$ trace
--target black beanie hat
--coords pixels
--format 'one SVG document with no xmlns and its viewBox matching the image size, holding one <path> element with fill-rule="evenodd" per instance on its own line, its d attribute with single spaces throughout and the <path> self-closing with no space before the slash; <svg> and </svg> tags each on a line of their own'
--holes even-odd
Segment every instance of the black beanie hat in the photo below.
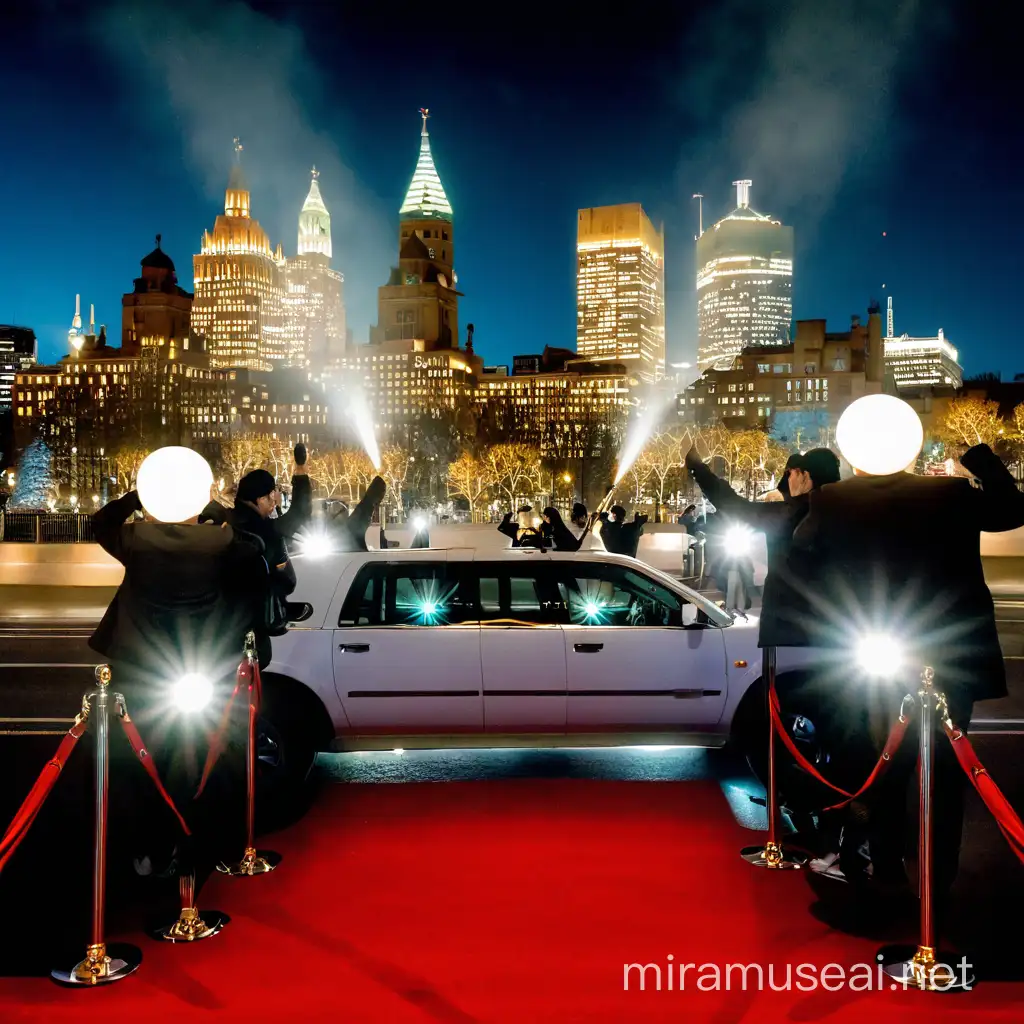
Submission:
<svg viewBox="0 0 1024 1024">
<path fill-rule="evenodd" d="M 255 503 L 259 498 L 268 495 L 276 489 L 276 480 L 271 473 L 263 469 L 256 469 L 243 476 L 238 485 L 236 497 L 236 503 L 246 501 Z"/>
<path fill-rule="evenodd" d="M 810 476 L 815 487 L 820 487 L 827 484 L 839 482 L 841 476 L 839 459 L 829 448 L 817 448 L 804 453 L 802 459 L 803 463 L 802 467 Z"/>
</svg>

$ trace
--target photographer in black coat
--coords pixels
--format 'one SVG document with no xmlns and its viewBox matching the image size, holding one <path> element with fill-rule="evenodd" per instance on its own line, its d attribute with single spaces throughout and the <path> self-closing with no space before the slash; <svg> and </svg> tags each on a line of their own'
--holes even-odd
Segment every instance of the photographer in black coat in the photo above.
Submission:
<svg viewBox="0 0 1024 1024">
<path fill-rule="evenodd" d="M 777 488 L 783 496 L 783 502 L 751 502 L 740 497 L 728 482 L 716 476 L 700 458 L 695 448 L 690 448 L 684 464 L 707 499 L 718 511 L 717 529 L 708 531 L 710 571 L 717 580 L 721 575 L 720 564 L 724 565 L 729 557 L 724 526 L 730 523 L 740 523 L 765 534 L 767 555 L 767 570 L 764 582 L 759 632 L 759 647 L 786 646 L 792 639 L 786 628 L 806 606 L 802 596 L 789 581 L 787 559 L 794 529 L 807 513 L 809 492 L 840 479 L 839 458 L 828 448 L 819 448 L 789 457 Z"/>
<path fill-rule="evenodd" d="M 803 580 L 814 615 L 806 622 L 805 645 L 837 649 L 844 658 L 859 636 L 874 632 L 891 634 L 905 652 L 905 670 L 889 682 L 870 679 L 851 667 L 844 688 L 856 692 L 863 716 L 863 778 L 873 764 L 907 690 L 915 691 L 924 664 L 935 668 L 935 688 L 947 696 L 951 719 L 966 731 L 975 701 L 1000 698 L 1007 694 L 1005 669 L 996 627 L 992 597 L 985 580 L 980 553 L 980 533 L 1008 531 L 1024 526 L 1024 498 L 1002 461 L 985 445 L 976 445 L 960 461 L 976 482 L 964 478 L 916 476 L 907 471 L 874 476 L 858 469 L 855 477 L 812 493 L 807 516 L 794 532 L 791 559 L 792 576 Z M 873 882 L 905 889 L 903 856 L 912 841 L 906 821 L 907 788 L 915 780 L 917 718 L 886 774 L 865 796 Z M 955 879 L 962 830 L 964 777 L 948 741 L 940 735 L 935 742 L 934 856 L 936 894 L 943 895 Z M 950 542 L 950 523 L 956 523 L 955 542 Z"/>
<path fill-rule="evenodd" d="M 133 858 L 139 875 L 209 870 L 217 859 L 237 851 L 243 818 L 237 811 L 244 803 L 244 722 L 230 732 L 226 750 L 199 801 L 194 799 L 207 750 L 208 732 L 221 718 L 242 655 L 246 633 L 255 626 L 269 581 L 261 542 L 226 525 L 200 525 L 196 517 L 181 523 L 131 521 L 143 507 L 135 490 L 101 508 L 92 518 L 95 540 L 125 567 L 123 581 L 88 645 L 112 664 L 112 690 L 125 694 L 130 717 L 136 722 L 168 790 L 194 834 L 188 842 L 121 736 L 111 736 L 112 860 Z M 202 713 L 183 713 L 174 702 L 174 683 L 192 672 L 204 676 L 214 687 L 213 697 Z M 227 809 L 234 812 L 224 825 Z"/>
<path fill-rule="evenodd" d="M 295 572 L 289 556 L 287 541 L 308 525 L 312 517 L 312 498 L 310 481 L 306 469 L 306 450 L 302 444 L 295 448 L 295 464 L 292 477 L 292 503 L 287 514 L 277 515 L 281 496 L 274 476 L 264 469 L 253 470 L 242 477 L 238 484 L 233 509 L 227 509 L 213 501 L 200 514 L 200 522 L 229 523 L 236 532 L 251 534 L 262 542 L 270 576 L 270 585 L 274 600 L 268 603 L 267 608 L 276 608 L 277 623 L 267 621 L 272 616 L 265 611 L 256 633 L 260 669 L 266 668 L 272 657 L 271 636 L 286 626 L 285 599 L 294 591 L 296 584 Z"/>
</svg>

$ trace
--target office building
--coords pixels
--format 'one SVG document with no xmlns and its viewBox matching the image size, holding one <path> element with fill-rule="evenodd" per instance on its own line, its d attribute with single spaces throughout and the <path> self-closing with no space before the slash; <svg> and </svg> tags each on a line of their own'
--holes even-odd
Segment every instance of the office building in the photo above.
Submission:
<svg viewBox="0 0 1024 1024">
<path fill-rule="evenodd" d="M 200 254 L 194 256 L 194 300 L 192 310 L 192 330 L 203 337 L 213 366 L 268 370 L 287 363 L 289 355 L 283 327 L 284 259 L 281 245 L 273 250 L 267 233 L 251 215 L 250 195 L 241 166 L 241 146 L 236 138 L 234 160 L 225 197 L 224 213 L 217 216 L 213 230 L 204 232 Z"/>
<path fill-rule="evenodd" d="M 698 334 L 698 366 L 701 371 L 708 369 L 728 370 L 734 360 L 744 349 L 755 346 L 765 349 L 789 345 L 792 311 L 793 230 L 772 217 L 757 212 L 749 206 L 750 180 L 733 182 L 737 190 L 737 206 L 732 212 L 699 235 L 696 245 Z"/>
<path fill-rule="evenodd" d="M 37 360 L 37 339 L 31 328 L 9 325 L 0 325 L 0 415 L 11 412 L 12 407 L 13 391 L 16 374 L 33 366 Z"/>
<path fill-rule="evenodd" d="M 659 380 L 665 371 L 664 231 L 656 230 L 639 203 L 578 210 L 577 241 L 577 353 L 581 359 L 625 365 L 640 381 Z"/>
</svg>

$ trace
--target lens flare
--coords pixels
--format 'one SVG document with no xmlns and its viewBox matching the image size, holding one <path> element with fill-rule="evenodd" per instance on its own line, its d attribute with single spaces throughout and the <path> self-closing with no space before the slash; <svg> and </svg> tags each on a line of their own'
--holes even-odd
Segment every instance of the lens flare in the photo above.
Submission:
<svg viewBox="0 0 1024 1024">
<path fill-rule="evenodd" d="M 297 554 L 314 559 L 320 559 L 326 557 L 332 553 L 334 549 L 332 537 L 323 529 L 314 531 L 307 531 L 298 535 L 296 539 L 297 543 Z"/>
<path fill-rule="evenodd" d="M 892 678 L 902 670 L 904 662 L 903 646 L 893 636 L 877 633 L 867 635 L 861 638 L 857 646 L 857 660 L 860 667 L 867 675 L 878 678 Z"/>
<path fill-rule="evenodd" d="M 753 532 L 747 527 L 740 525 L 730 528 L 725 537 L 726 545 L 729 554 L 735 557 L 742 557 L 750 554 L 753 541 Z"/>
<path fill-rule="evenodd" d="M 203 710 L 209 703 L 213 696 L 213 685 L 207 677 L 197 673 L 189 673 L 178 679 L 173 685 L 172 696 L 174 705 L 181 711 L 188 713 L 193 713 Z"/>
</svg>

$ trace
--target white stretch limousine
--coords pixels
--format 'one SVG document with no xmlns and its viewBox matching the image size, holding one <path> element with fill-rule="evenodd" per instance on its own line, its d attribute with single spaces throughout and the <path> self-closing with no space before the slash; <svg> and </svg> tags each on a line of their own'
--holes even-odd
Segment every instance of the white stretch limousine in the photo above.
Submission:
<svg viewBox="0 0 1024 1024">
<path fill-rule="evenodd" d="M 566 554 L 525 548 L 482 553 L 471 549 L 411 549 L 295 557 L 299 584 L 291 599 L 297 618 L 288 634 L 273 640 L 273 660 L 265 675 L 266 700 L 260 740 L 264 770 L 296 780 L 306 774 L 315 751 L 478 746 L 577 746 L 655 744 L 724 745 L 740 718 L 763 720 L 760 653 L 757 647 L 757 619 L 737 619 L 672 578 L 636 560 L 599 551 Z"/>
</svg>

